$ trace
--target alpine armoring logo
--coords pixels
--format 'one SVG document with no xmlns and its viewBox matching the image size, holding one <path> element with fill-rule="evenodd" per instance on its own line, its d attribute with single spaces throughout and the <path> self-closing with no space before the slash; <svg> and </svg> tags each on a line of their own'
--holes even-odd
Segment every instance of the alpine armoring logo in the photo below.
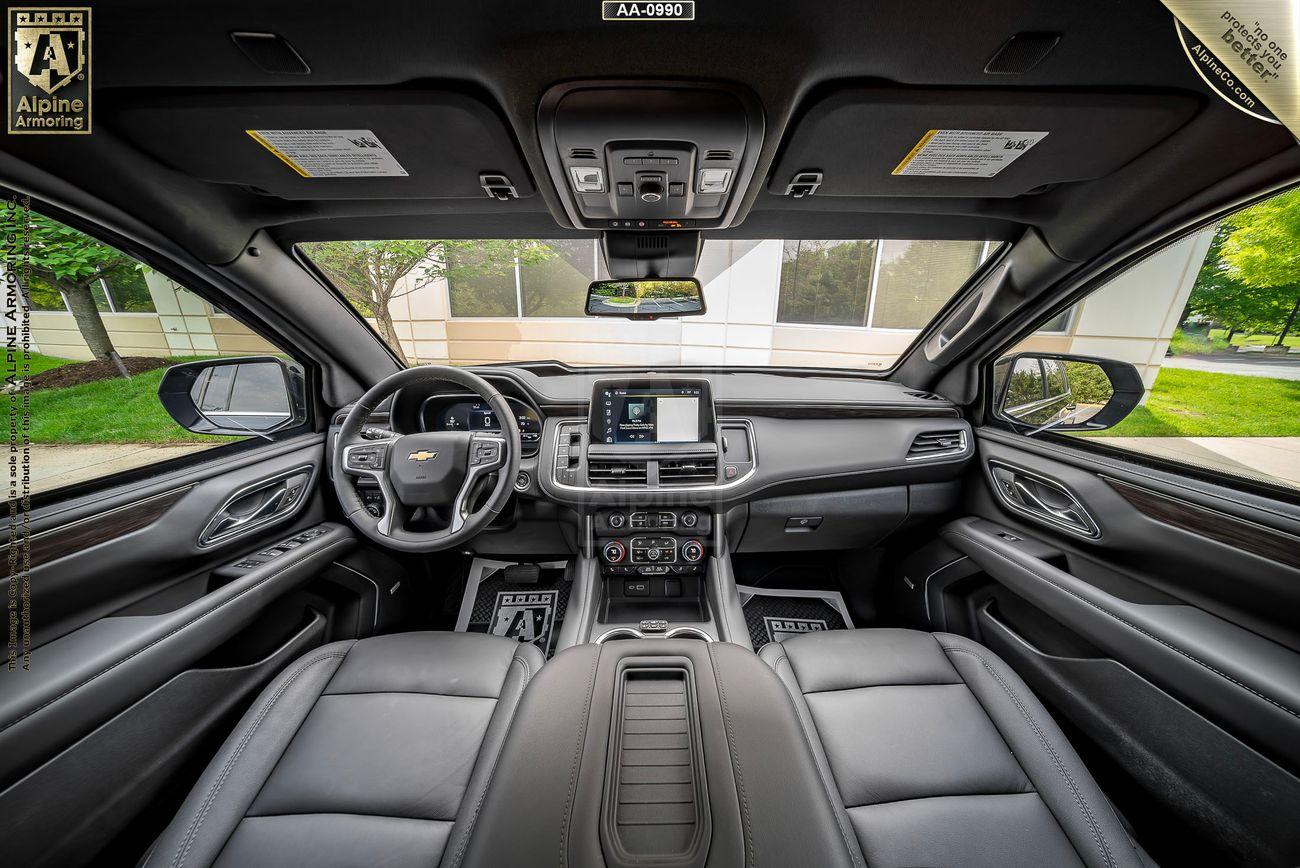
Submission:
<svg viewBox="0 0 1300 868">
<path fill-rule="evenodd" d="M 91 9 L 69 7 L 40 8 L 9 8 L 9 29 L 12 47 L 8 91 L 9 102 L 8 129 L 9 134 L 86 134 L 90 132 Z"/>
</svg>

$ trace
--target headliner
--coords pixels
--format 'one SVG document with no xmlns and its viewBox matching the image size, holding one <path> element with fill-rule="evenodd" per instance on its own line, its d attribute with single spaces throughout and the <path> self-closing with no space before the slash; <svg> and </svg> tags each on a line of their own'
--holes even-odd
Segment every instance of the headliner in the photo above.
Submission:
<svg viewBox="0 0 1300 868">
<path fill-rule="evenodd" d="M 247 0 L 118 0 L 94 10 L 95 132 L 89 136 L 7 136 L 0 175 L 20 176 L 15 157 L 127 212 L 210 264 L 231 261 L 259 228 L 286 244 L 308 239 L 406 237 L 591 237 L 594 233 L 570 229 L 545 168 L 536 133 L 537 101 L 551 85 L 565 80 L 611 78 L 693 79 L 738 82 L 753 90 L 765 112 L 766 135 L 738 226 L 704 235 L 725 238 L 867 237 L 1016 239 L 1033 227 L 1060 258 L 1081 261 L 1099 254 L 1139 228 L 1193 200 L 1205 208 L 1219 204 L 1200 195 L 1211 187 L 1222 201 L 1300 175 L 1300 148 L 1284 128 L 1252 119 L 1209 93 L 1181 51 L 1170 13 L 1156 0 L 1028 0 L 955 8 L 948 0 L 822 0 L 816 3 L 701 1 L 692 23 L 604 23 L 596 0 L 525 4 L 496 0 L 452 8 L 425 0 L 376 0 L 362 7 L 298 0 L 270 3 Z M 1054 185 L 1042 193 L 1005 198 L 962 196 L 817 196 L 796 200 L 766 192 L 769 175 L 810 101 L 835 84 L 859 82 L 917 93 L 936 87 L 1110 93 L 1136 90 L 1194 98 L 1196 111 L 1177 131 L 1102 177 Z M 242 186 L 203 181 L 170 167 L 121 136 L 112 121 L 118 113 L 161 95 L 198 107 L 224 93 L 255 89 L 346 87 L 390 90 L 451 89 L 478 96 L 502 115 L 536 190 L 532 196 L 504 203 L 482 198 L 291 200 L 256 194 Z M 236 49 L 227 34 L 235 30 L 275 32 L 287 38 L 312 67 L 309 76 L 272 75 L 259 70 Z M 983 66 L 1012 34 L 1027 31 L 1059 31 L 1063 39 L 1045 61 L 1024 76 L 988 75 Z M 1103 145 L 1109 130 L 1093 131 Z"/>
</svg>

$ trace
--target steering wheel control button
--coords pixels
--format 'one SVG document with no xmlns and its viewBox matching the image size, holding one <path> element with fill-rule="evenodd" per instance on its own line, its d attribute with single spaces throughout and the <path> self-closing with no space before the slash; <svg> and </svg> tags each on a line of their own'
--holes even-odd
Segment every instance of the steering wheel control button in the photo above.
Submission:
<svg viewBox="0 0 1300 868">
<path fill-rule="evenodd" d="M 347 457 L 346 469 L 361 471 L 375 471 L 383 469 L 387 450 L 387 446 L 372 446 L 354 447 L 348 450 Z"/>
<path fill-rule="evenodd" d="M 475 466 L 491 464 L 498 462 L 501 456 L 501 443 L 494 441 L 476 441 L 473 445 L 472 462 Z"/>
<path fill-rule="evenodd" d="M 689 563 L 697 563 L 704 557 L 705 551 L 703 544 L 697 540 L 690 540 L 683 544 L 681 551 L 682 558 Z"/>
<path fill-rule="evenodd" d="M 602 556 L 605 562 L 611 564 L 617 564 L 622 562 L 626 557 L 626 549 L 622 543 L 617 541 L 611 541 L 602 548 Z"/>
</svg>

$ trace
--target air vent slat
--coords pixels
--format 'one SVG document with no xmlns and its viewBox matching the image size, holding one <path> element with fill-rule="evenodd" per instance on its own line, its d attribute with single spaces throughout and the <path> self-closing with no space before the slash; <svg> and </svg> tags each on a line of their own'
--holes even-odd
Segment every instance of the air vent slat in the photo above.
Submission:
<svg viewBox="0 0 1300 868">
<path fill-rule="evenodd" d="M 569 151 L 569 158 L 576 160 L 592 160 L 596 159 L 596 153 L 595 149 L 589 148 L 574 148 Z"/>
<path fill-rule="evenodd" d="M 705 151 L 703 159 L 706 161 L 731 161 L 734 157 L 734 152 L 729 149 L 711 149 Z"/>
<path fill-rule="evenodd" d="M 593 486 L 615 487 L 624 486 L 643 486 L 647 484 L 647 463 L 643 460 L 637 461 L 615 460 L 589 460 L 587 470 L 588 483 Z"/>
<path fill-rule="evenodd" d="M 922 432 L 915 437 L 907 453 L 907 459 L 929 458 L 963 454 L 966 450 L 966 433 L 961 430 L 945 431 Z"/>
<path fill-rule="evenodd" d="M 706 485 L 716 482 L 717 472 L 717 457 L 703 457 L 687 459 L 661 459 L 659 463 L 659 479 L 662 486 Z"/>
</svg>

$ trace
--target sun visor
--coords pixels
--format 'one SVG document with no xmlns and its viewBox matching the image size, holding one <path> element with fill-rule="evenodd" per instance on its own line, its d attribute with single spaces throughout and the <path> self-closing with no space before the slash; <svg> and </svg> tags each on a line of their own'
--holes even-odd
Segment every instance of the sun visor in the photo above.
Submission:
<svg viewBox="0 0 1300 868">
<path fill-rule="evenodd" d="M 767 190 L 778 195 L 878 197 L 1015 197 L 1048 185 L 1094 179 L 1113 173 L 1188 122 L 1200 105 L 1198 98 L 1182 94 L 1108 94 L 1069 92 L 908 89 L 863 87 L 837 90 L 811 104 L 796 123 L 783 148 Z"/>
<path fill-rule="evenodd" d="M 102 110 L 102 122 L 168 166 L 204 181 L 248 187 L 257 192 L 292 200 L 429 199 L 512 198 L 530 196 L 534 191 L 513 137 L 499 115 L 487 103 L 461 93 L 440 91 L 325 90 L 307 93 L 280 90 L 141 99 Z"/>
</svg>

